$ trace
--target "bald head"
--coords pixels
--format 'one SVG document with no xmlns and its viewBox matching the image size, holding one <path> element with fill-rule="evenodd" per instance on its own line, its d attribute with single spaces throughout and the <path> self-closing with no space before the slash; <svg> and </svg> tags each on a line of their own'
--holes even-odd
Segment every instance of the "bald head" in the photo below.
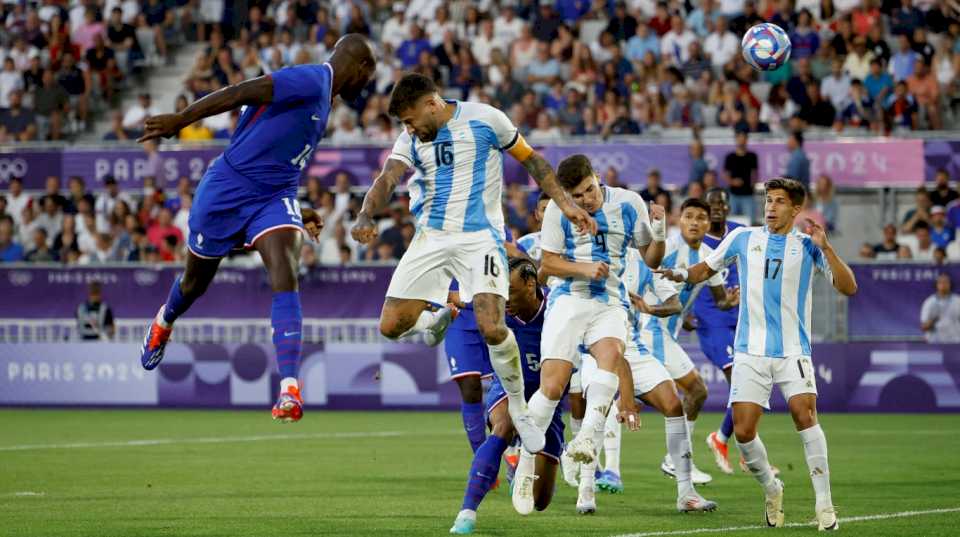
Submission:
<svg viewBox="0 0 960 537">
<path fill-rule="evenodd" d="M 334 93 L 338 94 L 346 100 L 354 100 L 370 81 L 376 69 L 375 52 L 370 42 L 361 34 L 351 33 L 343 36 L 336 43 L 329 61 L 334 71 L 334 79 L 333 83 Z"/>
</svg>

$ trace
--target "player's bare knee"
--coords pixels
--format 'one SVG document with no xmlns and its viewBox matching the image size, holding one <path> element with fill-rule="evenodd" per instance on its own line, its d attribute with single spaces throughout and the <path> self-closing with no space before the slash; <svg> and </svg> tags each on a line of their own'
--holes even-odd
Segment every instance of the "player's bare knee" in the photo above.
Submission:
<svg viewBox="0 0 960 537">
<path fill-rule="evenodd" d="M 810 428 L 817 424 L 816 415 L 813 409 L 805 408 L 798 411 L 792 412 L 792 417 L 797 431 L 801 431 Z"/>
<path fill-rule="evenodd" d="M 483 396 L 483 386 L 480 376 L 468 376 L 457 379 L 458 386 L 460 390 L 462 399 L 464 403 L 473 404 L 482 402 Z"/>
<path fill-rule="evenodd" d="M 395 318 L 390 318 L 382 317 L 380 321 L 380 331 L 383 336 L 390 339 L 398 339 L 409 327 L 404 328 L 401 324 L 401 321 Z"/>
<path fill-rule="evenodd" d="M 509 415 L 491 424 L 491 434 L 500 438 L 508 442 L 512 440 L 514 431 L 512 423 L 509 418 Z"/>
<path fill-rule="evenodd" d="M 692 401 L 697 410 L 701 410 L 708 396 L 708 390 L 702 379 L 698 376 L 695 382 L 691 388 L 690 395 Z"/>
<path fill-rule="evenodd" d="M 737 424 L 735 421 L 734 428 L 734 434 L 738 443 L 746 443 L 752 441 L 756 436 L 756 426 L 751 424 Z"/>
</svg>

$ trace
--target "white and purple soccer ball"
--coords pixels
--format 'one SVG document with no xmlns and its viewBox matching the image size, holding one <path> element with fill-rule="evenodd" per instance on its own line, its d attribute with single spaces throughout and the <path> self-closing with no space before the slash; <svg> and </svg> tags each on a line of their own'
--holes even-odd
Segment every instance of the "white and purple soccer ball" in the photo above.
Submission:
<svg viewBox="0 0 960 537">
<path fill-rule="evenodd" d="M 760 23 L 747 30 L 742 39 L 741 46 L 743 59 L 754 68 L 761 71 L 771 71 L 780 67 L 789 60 L 791 49 L 791 43 L 785 31 L 775 24 L 767 23 Z"/>
</svg>

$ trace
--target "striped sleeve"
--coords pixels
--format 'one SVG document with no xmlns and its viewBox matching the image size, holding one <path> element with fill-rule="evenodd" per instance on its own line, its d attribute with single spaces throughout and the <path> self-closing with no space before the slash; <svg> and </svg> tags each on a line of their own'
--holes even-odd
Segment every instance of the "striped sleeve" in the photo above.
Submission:
<svg viewBox="0 0 960 537">
<path fill-rule="evenodd" d="M 414 165 L 413 145 L 411 137 L 409 133 L 404 131 L 397 139 L 389 156 L 391 158 L 402 162 L 409 167 L 413 167 Z"/>
<path fill-rule="evenodd" d="M 714 271 L 719 271 L 732 260 L 746 253 L 741 251 L 743 242 L 749 235 L 743 235 L 750 232 L 748 227 L 739 227 L 730 232 L 714 250 L 710 255 L 705 258 L 703 262 Z"/>
</svg>

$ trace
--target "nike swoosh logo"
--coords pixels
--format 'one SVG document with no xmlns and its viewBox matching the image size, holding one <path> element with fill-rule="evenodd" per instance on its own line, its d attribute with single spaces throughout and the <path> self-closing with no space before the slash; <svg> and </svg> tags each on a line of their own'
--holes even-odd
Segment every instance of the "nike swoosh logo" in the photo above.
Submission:
<svg viewBox="0 0 960 537">
<path fill-rule="evenodd" d="M 283 336 L 288 337 L 293 336 L 298 334 L 301 332 L 284 332 Z"/>
<path fill-rule="evenodd" d="M 318 115 L 314 114 L 311 117 L 312 120 L 316 121 L 320 121 L 321 119 Z"/>
</svg>

